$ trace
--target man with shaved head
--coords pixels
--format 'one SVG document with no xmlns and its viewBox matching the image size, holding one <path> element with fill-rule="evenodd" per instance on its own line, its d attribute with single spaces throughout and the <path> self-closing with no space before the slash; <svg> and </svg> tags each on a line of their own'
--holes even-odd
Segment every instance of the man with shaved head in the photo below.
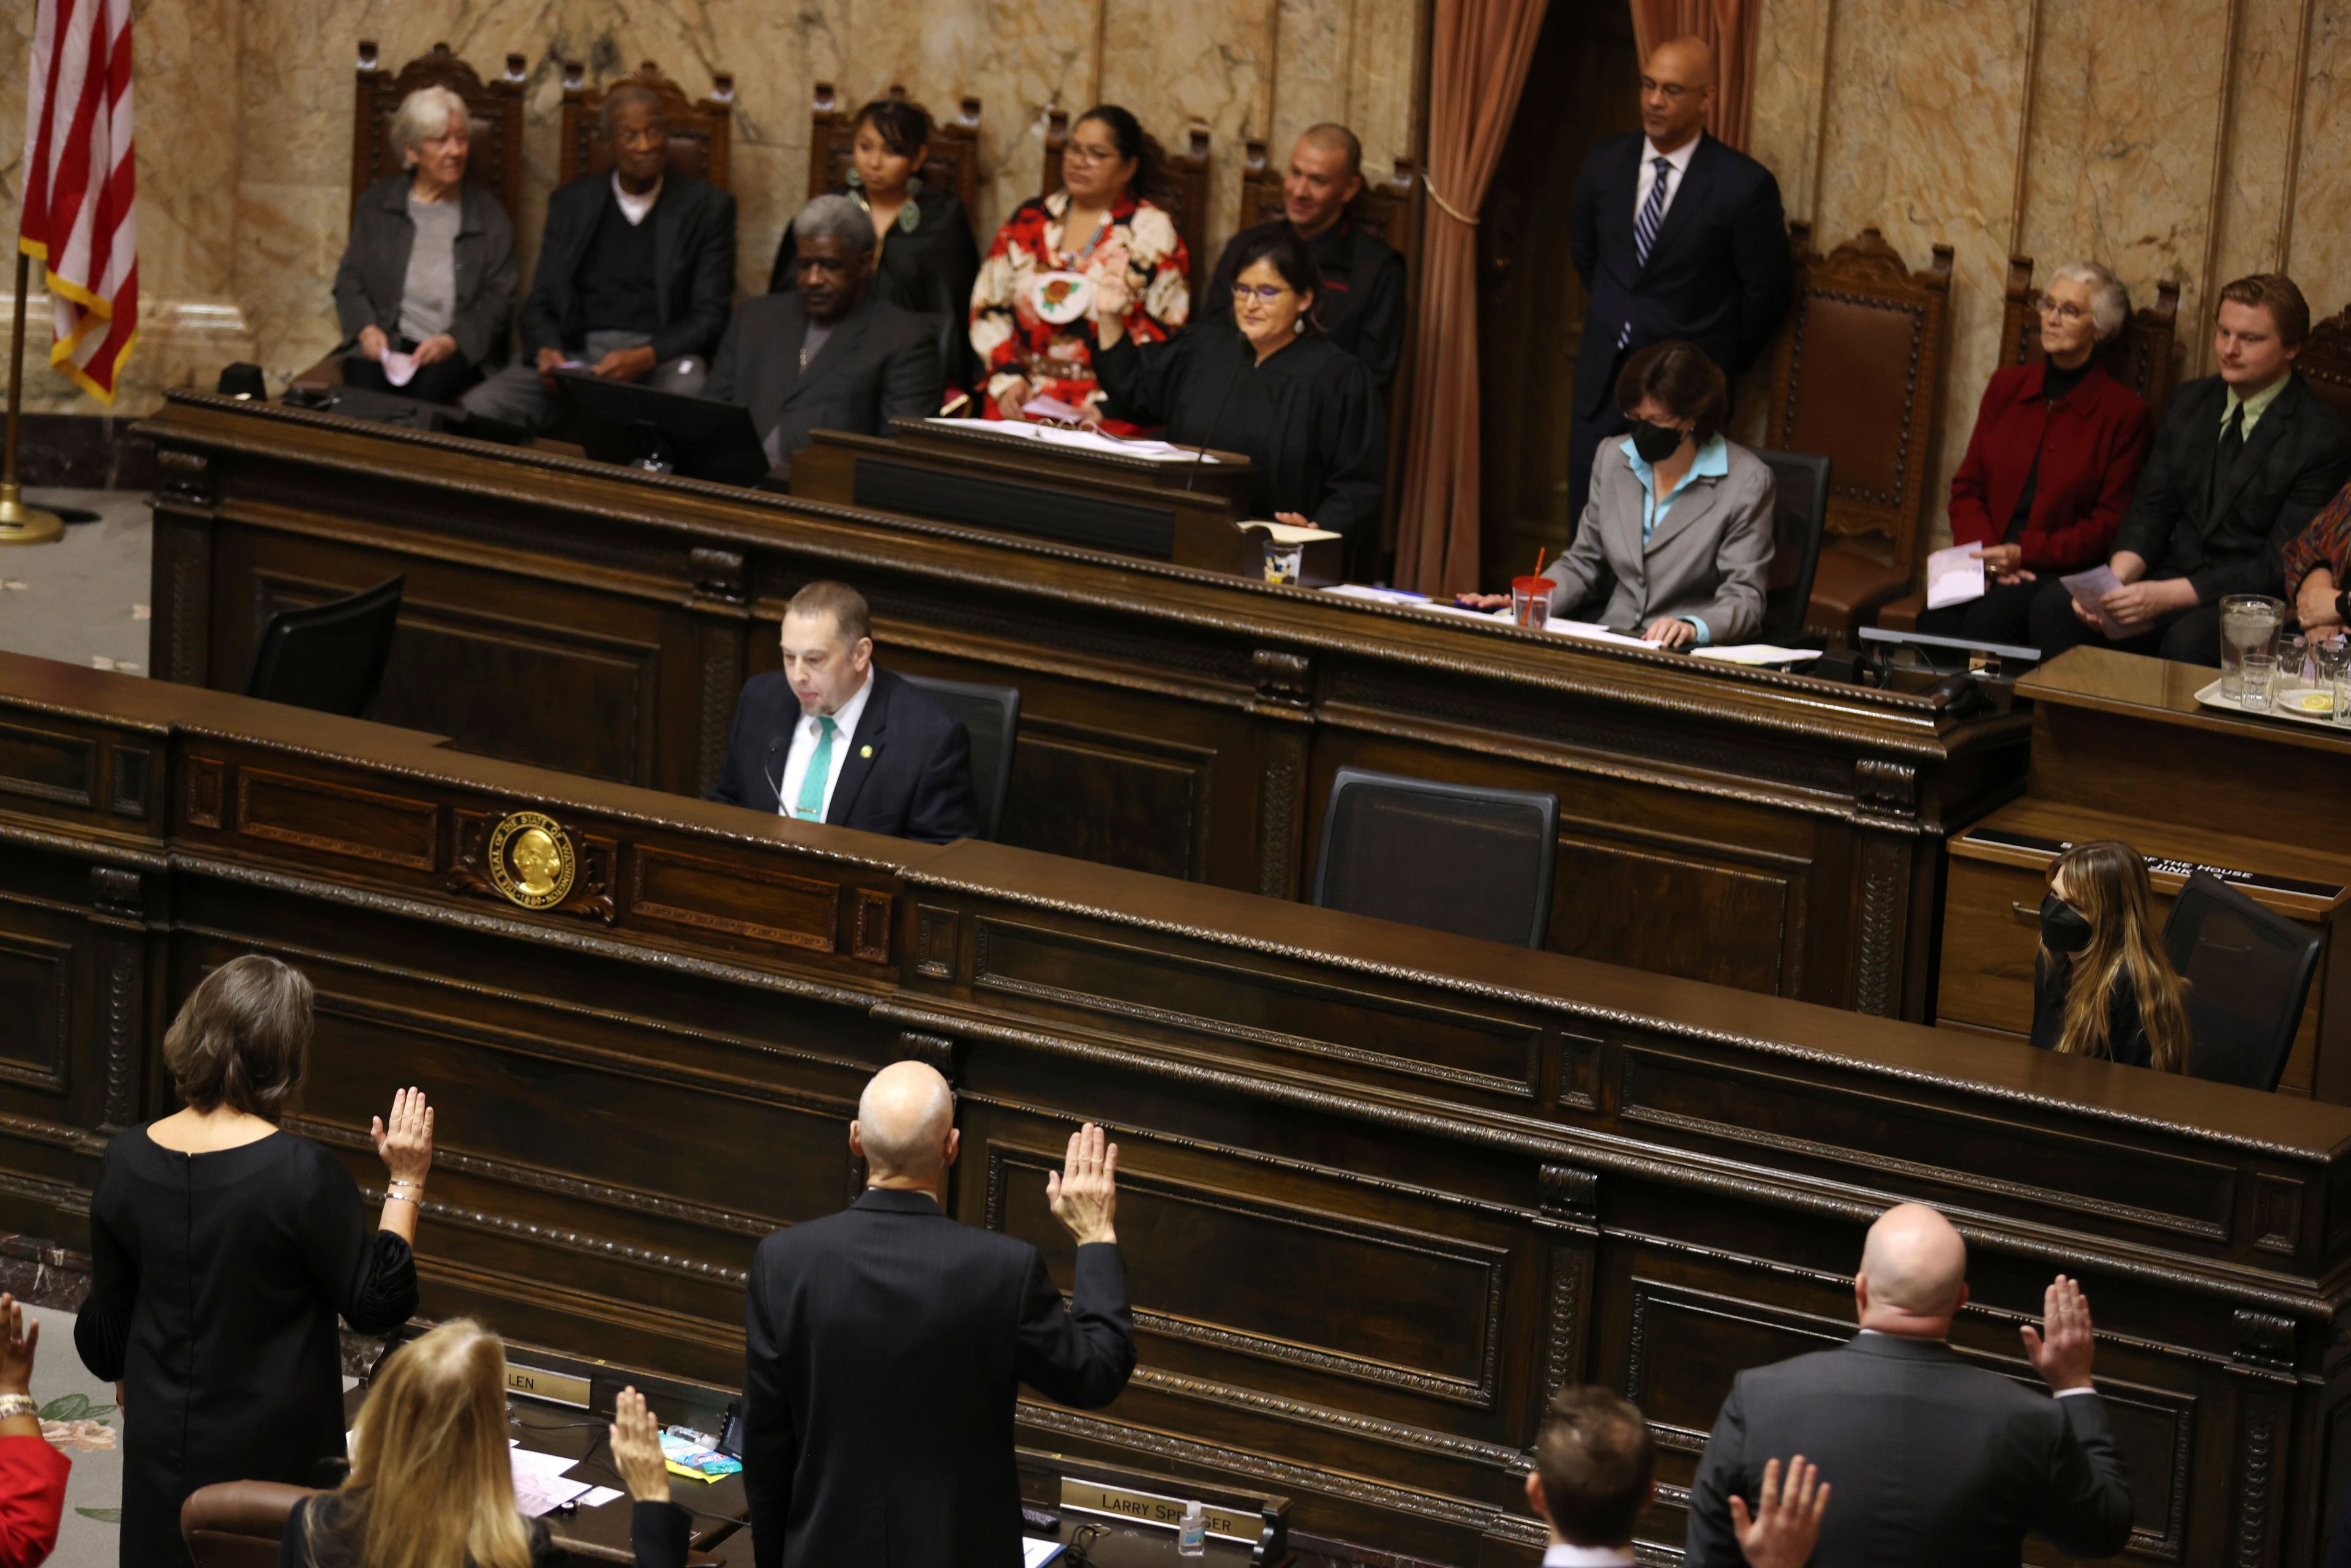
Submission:
<svg viewBox="0 0 2351 1568">
<path fill-rule="evenodd" d="M 1792 296 L 1792 267 L 1780 192 L 1771 172 L 1703 130 L 1717 84 L 1713 50 L 1701 40 L 1683 37 L 1656 45 L 1642 66 L 1639 103 L 1643 131 L 1604 141 L 1589 155 L 1576 183 L 1570 217 L 1570 249 L 1590 297 L 1577 362 L 1571 437 L 1571 507 L 1580 521 L 1599 442 L 1626 427 L 1613 392 L 1625 359 L 1652 343 L 1678 339 L 1695 342 L 1734 385 L 1767 345 Z"/>
<path fill-rule="evenodd" d="M 1135 1364 L 1132 1321 L 1113 1224 L 1117 1150 L 1092 1124 L 1070 1135 L 1063 1167 L 1046 1176 L 1046 1206 L 1077 1240 L 1073 1291 L 1066 1307 L 1036 1246 L 1008 1234 L 957 1223 L 947 1210 L 949 1174 L 960 1149 L 952 1090 L 935 1069 L 911 1060 L 883 1069 L 864 1086 L 848 1144 L 867 1172 L 865 1192 L 847 1209 L 780 1230 L 759 1244 L 748 1281 L 742 1449 L 756 1568 L 1019 1568 L 1021 1525 L 1014 1453 L 1014 1402 L 1020 1383 L 1061 1404 L 1087 1409 L 1108 1404 L 1123 1387 Z"/>
<path fill-rule="evenodd" d="M 2020 1326 L 2021 1352 L 2051 1393 L 2032 1390 L 1982 1335 L 1963 1354 L 1949 1343 L 1954 1318 L 1969 1301 L 1966 1243 L 1948 1219 L 1928 1207 L 1903 1203 L 1886 1210 L 1870 1228 L 1854 1290 L 1860 1333 L 1844 1345 L 1740 1374 L 1722 1406 L 1691 1489 L 1686 1545 L 1687 1568 L 1738 1568 L 1743 1544 L 1761 1525 L 1758 1501 L 1768 1467 L 1805 1461 L 1834 1489 L 1810 1563 L 1815 1567 L 1987 1568 L 2020 1563 L 2024 1535 L 2035 1532 L 2068 1556 L 2104 1558 L 2121 1551 L 2131 1536 L 2129 1482 L 2091 1377 L 2093 1338 L 2089 1308 L 2076 1281 L 2061 1274 L 2044 1290 L 2041 1326 Z"/>
</svg>

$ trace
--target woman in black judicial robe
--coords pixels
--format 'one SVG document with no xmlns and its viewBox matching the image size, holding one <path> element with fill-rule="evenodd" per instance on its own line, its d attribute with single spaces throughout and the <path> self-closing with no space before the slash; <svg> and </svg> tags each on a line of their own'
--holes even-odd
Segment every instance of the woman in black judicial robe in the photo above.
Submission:
<svg viewBox="0 0 2351 1568">
<path fill-rule="evenodd" d="M 918 173 L 927 155 L 932 125 L 925 110 L 905 100 L 885 99 L 864 105 L 852 125 L 852 162 L 842 191 L 873 217 L 878 246 L 871 285 L 891 305 L 935 317 L 947 386 L 971 388 L 979 370 L 965 327 L 980 261 L 969 215 L 953 192 L 923 180 Z M 772 269 L 770 293 L 782 293 L 795 287 L 796 240 L 788 224 Z"/>
<path fill-rule="evenodd" d="M 104 1154 L 90 1207 L 92 1287 L 75 1323 L 76 1346 L 88 1370 L 120 1389 L 123 1454 L 120 1560 L 124 1568 L 162 1568 L 188 1563 L 180 1531 L 181 1506 L 192 1491 L 212 1482 L 253 1479 L 320 1488 L 336 1484 L 345 1452 L 339 1316 L 362 1333 L 384 1333 L 405 1322 L 419 1300 L 411 1241 L 431 1155 L 431 1115 L 421 1092 L 402 1090 L 373 1134 L 388 1176 L 379 1228 L 369 1229 L 358 1185 L 333 1152 L 276 1124 L 303 1078 L 312 1022 L 311 986 L 300 973 L 274 959 L 248 955 L 223 966 L 196 987 L 166 1036 L 162 1051 L 184 1110 L 116 1135 Z"/>
<path fill-rule="evenodd" d="M 1163 423 L 1169 441 L 1244 454 L 1254 463 L 1253 515 L 1344 534 L 1376 522 L 1384 475 L 1384 413 L 1371 372 L 1359 359 L 1332 345 L 1314 324 L 1312 311 L 1320 280 L 1311 250 L 1286 226 L 1246 239 L 1238 256 L 1232 319 L 1195 327 L 1165 341 L 1137 343 L 1123 330 L 1126 271 L 1123 265 L 1105 265 L 1093 272 L 1094 368 L 1110 416 L 1139 424 Z"/>
</svg>

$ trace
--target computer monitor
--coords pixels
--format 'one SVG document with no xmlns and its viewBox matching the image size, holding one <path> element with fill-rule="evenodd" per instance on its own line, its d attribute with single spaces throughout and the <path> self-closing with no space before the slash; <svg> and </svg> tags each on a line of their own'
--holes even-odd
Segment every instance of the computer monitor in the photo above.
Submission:
<svg viewBox="0 0 2351 1568">
<path fill-rule="evenodd" d="M 554 380 L 575 415 L 587 455 L 599 460 L 735 485 L 754 486 L 768 475 L 769 464 L 747 410 L 737 404 L 598 378 L 583 371 L 558 371 Z"/>
<path fill-rule="evenodd" d="M 1999 661 L 1999 673 L 2013 674 L 2041 661 L 2039 649 L 1991 642 L 1933 635 L 1914 631 L 1867 627 L 1860 628 L 1860 641 L 1875 646 L 1881 654 L 1896 648 L 1907 648 L 1931 668 L 1954 671 L 1983 670 L 1985 655 Z"/>
</svg>

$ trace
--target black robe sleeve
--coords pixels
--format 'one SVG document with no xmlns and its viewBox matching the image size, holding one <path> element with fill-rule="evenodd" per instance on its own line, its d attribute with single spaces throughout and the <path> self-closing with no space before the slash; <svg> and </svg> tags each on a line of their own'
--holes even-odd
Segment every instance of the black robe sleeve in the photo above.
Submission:
<svg viewBox="0 0 2351 1568">
<path fill-rule="evenodd" d="M 1096 379 L 1104 392 L 1103 413 L 1140 427 L 1167 424 L 1192 368 L 1193 346 L 1203 335 L 1189 330 L 1160 341 L 1140 343 L 1129 333 L 1113 349 L 1093 348 L 1092 358 Z"/>
<path fill-rule="evenodd" d="M 1324 476 L 1322 492 L 1314 504 L 1310 519 L 1319 528 L 1343 534 L 1377 521 L 1386 471 L 1385 421 L 1371 369 L 1353 356 L 1337 355 L 1331 370 L 1318 379 L 1312 390 L 1316 403 L 1313 423 L 1320 469 Z"/>
<path fill-rule="evenodd" d="M 75 1320 L 76 1351 L 90 1374 L 103 1382 L 118 1382 L 123 1379 L 133 1310 L 138 1296 L 139 1276 L 136 1261 L 109 1224 L 108 1176 L 114 1162 L 110 1147 L 90 1207 L 92 1287 Z M 136 1130 L 119 1136 L 145 1135 Z"/>
<path fill-rule="evenodd" d="M 303 1207 L 300 1245 L 313 1281 L 352 1329 L 361 1333 L 384 1333 L 403 1324 L 416 1310 L 419 1289 L 410 1243 L 390 1231 L 369 1228 L 358 1186 L 335 1157 L 319 1149 L 310 1195 Z"/>
</svg>

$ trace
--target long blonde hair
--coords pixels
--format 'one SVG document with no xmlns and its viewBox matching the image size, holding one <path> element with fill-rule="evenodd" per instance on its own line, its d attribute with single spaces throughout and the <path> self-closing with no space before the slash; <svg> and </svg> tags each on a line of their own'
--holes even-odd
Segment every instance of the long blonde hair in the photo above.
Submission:
<svg viewBox="0 0 2351 1568">
<path fill-rule="evenodd" d="M 2116 841 L 2097 841 L 2075 845 L 2053 862 L 2046 876 L 2052 891 L 2063 875 L 2066 900 L 2081 913 L 2092 930 L 2087 947 L 2073 956 L 2057 1051 L 2111 1059 L 2117 1042 L 2111 1040 L 2107 999 L 2115 985 L 2131 986 L 2155 1070 L 2184 1072 L 2189 1059 L 2190 1034 L 2184 1001 L 2185 985 L 2158 940 L 2150 881 L 2144 860 L 2128 845 Z M 2043 948 L 2050 963 L 2066 959 Z"/>
<path fill-rule="evenodd" d="M 315 1506 L 308 1515 L 313 1561 L 322 1530 L 354 1542 L 359 1568 L 530 1568 L 531 1537 L 515 1502 L 506 1427 L 506 1362 L 501 1340 L 475 1321 L 460 1319 L 444 1322 L 392 1354 L 372 1385 L 360 1421 L 351 1472 L 338 1494 L 343 1506 L 327 1524 Z"/>
</svg>

